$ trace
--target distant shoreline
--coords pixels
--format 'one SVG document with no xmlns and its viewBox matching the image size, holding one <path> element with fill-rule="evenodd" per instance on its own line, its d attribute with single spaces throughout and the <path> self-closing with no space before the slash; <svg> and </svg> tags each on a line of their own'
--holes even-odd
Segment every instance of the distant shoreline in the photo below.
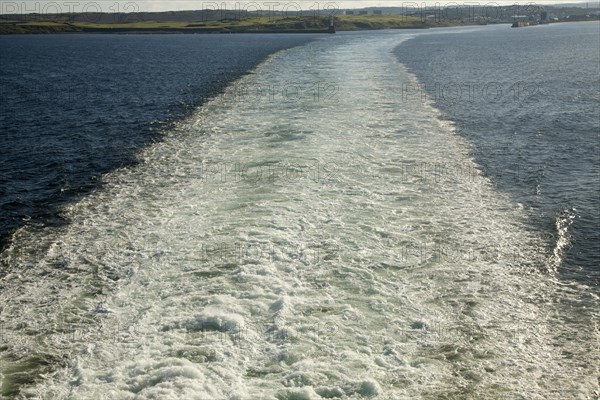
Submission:
<svg viewBox="0 0 600 400">
<path fill-rule="evenodd" d="M 240 33 L 328 33 L 328 30 L 313 30 L 309 29 L 303 30 L 245 30 L 222 28 L 157 28 L 104 28 L 82 27 L 60 26 L 50 26 L 48 27 L 36 25 L 22 26 L 12 26 L 8 28 L 4 25 L 0 25 L 0 35 L 23 34 L 100 34 L 217 34 Z"/>
<path fill-rule="evenodd" d="M 231 20 L 197 21 L 146 21 L 123 23 L 109 23 L 101 24 L 81 22 L 67 22 L 58 18 L 42 20 L 28 20 L 4 21 L 0 22 L 0 34 L 51 34 L 84 33 L 119 34 L 216 34 L 239 33 L 300 33 L 324 34 L 329 33 L 329 17 L 292 17 L 277 19 L 254 17 L 245 19 Z M 418 18 L 399 15 L 366 15 L 364 16 L 341 16 L 335 18 L 335 27 L 337 31 L 379 30 L 386 29 L 423 29 L 441 27 L 475 25 L 456 21 L 447 20 L 425 21 Z"/>
<path fill-rule="evenodd" d="M 300 16 L 272 18 L 258 17 L 224 19 L 210 19 L 200 11 L 197 15 L 187 15 L 178 19 L 167 20 L 170 14 L 158 13 L 125 22 L 123 18 L 110 19 L 105 15 L 97 18 L 98 22 L 91 22 L 80 15 L 69 15 L 65 14 L 51 15 L 30 14 L 18 15 L 4 15 L 0 20 L 0 35 L 21 34 L 58 34 L 81 33 L 120 34 L 213 34 L 250 33 L 325 34 L 329 33 L 329 16 Z M 503 21 L 444 19 L 426 19 L 398 14 L 369 14 L 367 15 L 339 15 L 334 18 L 336 31 L 356 31 L 398 29 L 424 29 L 440 27 L 450 27 L 507 24 L 512 22 Z M 547 21 L 549 23 L 598 21 L 598 17 L 588 15 L 584 18 L 563 19 L 556 21 Z"/>
</svg>

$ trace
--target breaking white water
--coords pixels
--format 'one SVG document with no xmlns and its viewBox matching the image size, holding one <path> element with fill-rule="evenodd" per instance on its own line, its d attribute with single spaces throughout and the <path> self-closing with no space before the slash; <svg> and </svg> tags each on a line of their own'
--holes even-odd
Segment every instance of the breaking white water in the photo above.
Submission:
<svg viewBox="0 0 600 400">
<path fill-rule="evenodd" d="M 322 398 L 435 399 L 590 399 L 598 397 L 598 353 L 597 298 L 581 287 L 564 287 L 552 276 L 551 252 L 527 221 L 527 210 L 493 187 L 469 156 L 469 146 L 427 101 L 403 95 L 403 84 L 415 80 L 393 56 L 393 48 L 411 37 L 402 31 L 331 35 L 308 45 L 279 52 L 168 133 L 165 140 L 140 152 L 141 165 L 107 174 L 104 186 L 64 211 L 71 223 L 65 228 L 23 228 L 1 259 L 8 272 L 1 280 L 2 352 L 2 393 L 14 391 L 24 376 L 36 375 L 35 382 L 21 389 L 21 397 L 49 399 L 317 399 Z M 573 306 L 588 303 L 589 313 Z"/>
</svg>

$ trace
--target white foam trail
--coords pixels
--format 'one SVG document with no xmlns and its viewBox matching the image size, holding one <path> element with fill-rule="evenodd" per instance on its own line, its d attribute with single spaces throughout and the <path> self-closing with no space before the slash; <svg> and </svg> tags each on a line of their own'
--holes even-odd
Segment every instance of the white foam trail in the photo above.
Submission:
<svg viewBox="0 0 600 400">
<path fill-rule="evenodd" d="M 5 253 L 8 261 L 22 264 L 43 247 L 48 253 L 28 270 L 13 268 L 3 282 L 8 290 L 1 295 L 8 337 L 4 360 L 24 359 L 19 349 L 61 357 L 65 364 L 25 391 L 43 398 L 271 399 L 360 398 L 404 399 L 446 397 L 485 398 L 539 398 L 591 396 L 598 386 L 589 370 L 598 356 L 589 350 L 590 330 L 566 331 L 554 314 L 554 286 L 541 271 L 544 257 L 536 252 L 542 241 L 526 229 L 526 215 L 511 199 L 495 191 L 468 155 L 469 147 L 427 102 L 405 100 L 401 83 L 412 79 L 390 51 L 406 37 L 395 31 L 330 36 L 312 45 L 278 53 L 185 121 L 164 140 L 141 153 L 143 164 L 106 175 L 107 186 L 72 206 L 67 213 L 72 222 L 67 228 L 22 231 L 17 246 Z M 576 360 L 565 360 L 555 342 L 568 331 L 580 345 Z M 16 324 L 25 320 L 37 322 L 37 334 L 25 337 Z M 253 90 L 258 99 L 240 98 L 240 87 Z M 304 88 L 304 94 L 292 102 L 296 88 Z"/>
<path fill-rule="evenodd" d="M 547 264 L 551 272 L 556 273 L 561 265 L 565 255 L 572 243 L 572 236 L 569 230 L 577 215 L 575 209 L 567 209 L 555 217 L 555 226 L 557 234 L 557 239 L 554 247 L 552 256 Z"/>
</svg>

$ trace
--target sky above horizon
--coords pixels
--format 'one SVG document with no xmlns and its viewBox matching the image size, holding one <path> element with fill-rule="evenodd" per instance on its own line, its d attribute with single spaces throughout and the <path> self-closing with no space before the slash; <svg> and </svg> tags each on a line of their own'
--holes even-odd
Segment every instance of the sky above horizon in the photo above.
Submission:
<svg viewBox="0 0 600 400">
<path fill-rule="evenodd" d="M 19 14 L 32 13 L 49 14 L 78 12 L 102 12 L 107 13 L 126 12 L 171 11 L 208 9 L 249 10 L 263 10 L 266 14 L 270 10 L 280 13 L 287 10 L 294 11 L 328 10 L 371 7 L 403 7 L 407 9 L 432 8 L 467 8 L 477 6 L 501 6 L 520 5 L 518 6 L 553 4 L 582 4 L 581 0 L 553 0 L 536 2 L 532 1 L 509 1 L 505 0 L 489 1 L 409 1 L 387 0 L 343 0 L 339 1 L 293 0 L 289 1 L 285 0 L 242 0 L 236 1 L 176 0 L 172 1 L 158 0 L 129 1 L 125 0 L 101 0 L 79 1 L 69 0 L 45 1 L 23 0 L 10 1 L 0 0 L 0 14 Z M 587 3 L 589 7 L 598 7 L 599 2 L 598 0 Z"/>
</svg>

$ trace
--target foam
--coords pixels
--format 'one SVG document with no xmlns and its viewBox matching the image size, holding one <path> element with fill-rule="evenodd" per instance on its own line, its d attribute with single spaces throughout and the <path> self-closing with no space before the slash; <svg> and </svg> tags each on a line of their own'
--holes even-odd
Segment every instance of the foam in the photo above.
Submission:
<svg viewBox="0 0 600 400">
<path fill-rule="evenodd" d="M 578 338 L 570 348 L 592 365 L 597 355 L 585 352 L 595 333 L 588 329 L 567 329 L 558 322 L 555 306 L 547 299 L 576 295 L 559 293 L 545 273 L 545 256 L 536 250 L 543 240 L 527 229 L 527 214 L 512 199 L 496 191 L 485 176 L 438 176 L 434 169 L 417 172 L 408 166 L 443 164 L 456 170 L 478 171 L 469 154 L 469 145 L 441 121 L 430 103 L 402 101 L 401 82 L 413 78 L 394 58 L 390 50 L 407 38 L 400 32 L 331 35 L 311 46 L 280 52 L 239 82 L 250 86 L 283 85 L 292 77 L 298 82 L 337 83 L 339 95 L 316 102 L 308 96 L 297 101 L 242 101 L 232 87 L 166 135 L 165 140 L 140 153 L 141 164 L 105 175 L 105 185 L 65 211 L 72 223 L 65 227 L 20 232 L 19 247 L 10 248 L 5 257 L 22 265 L 40 255 L 27 271 L 15 267 L 3 281 L 8 289 L 1 294 L 4 316 L 9 316 L 7 355 L 24 360 L 27 353 L 50 353 L 64 361 L 26 392 L 47 399 L 61 392 L 74 398 L 249 399 L 386 398 L 451 397 L 461 393 L 478 399 L 520 395 L 530 398 L 592 394 L 596 387 L 588 368 L 571 375 L 573 365 L 559 353 L 565 336 Z M 304 172 L 291 177 L 268 172 L 249 178 L 239 166 L 276 166 L 286 164 Z M 18 335 L 18 322 L 36 321 L 40 335 L 29 337 Z M 64 340 L 78 323 L 74 341 Z"/>
</svg>

